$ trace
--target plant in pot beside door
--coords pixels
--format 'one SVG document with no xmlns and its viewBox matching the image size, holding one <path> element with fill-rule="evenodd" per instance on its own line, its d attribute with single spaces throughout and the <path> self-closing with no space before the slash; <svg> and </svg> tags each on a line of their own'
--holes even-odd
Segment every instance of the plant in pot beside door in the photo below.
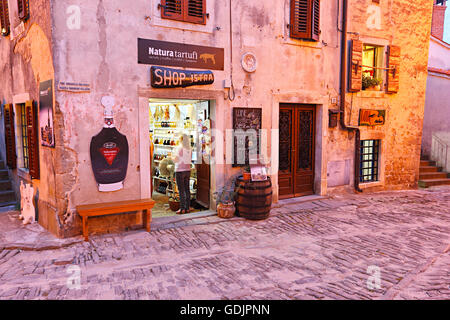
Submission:
<svg viewBox="0 0 450 320">
<path fill-rule="evenodd" d="M 169 197 L 168 204 L 169 202 L 169 206 L 172 211 L 176 211 L 180 209 L 180 203 L 178 195 L 174 194 L 173 194 Z"/>
<path fill-rule="evenodd" d="M 217 213 L 219 217 L 224 218 L 230 218 L 234 216 L 235 211 L 235 207 L 234 202 L 235 192 L 232 190 L 228 190 L 224 188 L 218 192 L 214 192 L 214 196 L 217 203 Z"/>
</svg>

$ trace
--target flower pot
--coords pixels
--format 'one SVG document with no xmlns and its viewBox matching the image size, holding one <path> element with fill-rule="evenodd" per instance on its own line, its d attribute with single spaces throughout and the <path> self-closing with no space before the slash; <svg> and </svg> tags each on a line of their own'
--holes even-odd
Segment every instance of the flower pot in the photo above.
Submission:
<svg viewBox="0 0 450 320">
<path fill-rule="evenodd" d="M 366 88 L 365 90 L 372 91 L 381 91 L 381 85 L 374 85 L 376 86 L 371 86 Z"/>
<path fill-rule="evenodd" d="M 217 213 L 220 218 L 230 218 L 234 216 L 235 211 L 235 207 L 233 202 L 228 202 L 230 203 L 219 203 L 217 206 Z"/>
<path fill-rule="evenodd" d="M 169 200 L 169 206 L 172 211 L 176 211 L 180 209 L 180 202 L 178 201 L 173 201 Z"/>
<path fill-rule="evenodd" d="M 243 180 L 247 181 L 251 180 L 251 173 L 247 172 L 243 172 Z"/>
</svg>

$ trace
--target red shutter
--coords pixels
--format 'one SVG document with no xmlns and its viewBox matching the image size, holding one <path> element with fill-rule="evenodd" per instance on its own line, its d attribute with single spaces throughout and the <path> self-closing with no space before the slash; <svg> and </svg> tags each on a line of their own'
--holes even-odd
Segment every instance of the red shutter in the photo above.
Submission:
<svg viewBox="0 0 450 320">
<path fill-rule="evenodd" d="M 30 176 L 34 179 L 39 179 L 40 172 L 39 163 L 39 141 L 38 130 L 37 107 L 37 103 L 32 101 L 27 101 L 25 105 L 26 110 L 27 132 L 28 143 L 29 165 L 29 170 Z"/>
<path fill-rule="evenodd" d="M 312 22 L 312 39 L 317 41 L 319 40 L 320 32 L 320 0 L 313 0 L 313 4 L 312 13 L 313 16 L 311 20 Z"/>
<path fill-rule="evenodd" d="M 0 15 L 1 33 L 4 37 L 5 36 L 9 35 L 10 31 L 9 11 L 8 4 L 8 0 L 0 0 Z"/>
<path fill-rule="evenodd" d="M 349 92 L 355 92 L 362 90 L 362 57 L 363 43 L 358 40 L 352 40 L 351 50 L 350 54 L 349 79 Z"/>
<path fill-rule="evenodd" d="M 206 0 L 184 0 L 184 21 L 192 23 L 202 24 L 206 24 Z"/>
<path fill-rule="evenodd" d="M 7 165 L 12 169 L 16 169 L 16 157 L 17 159 L 16 152 L 15 140 L 14 119 L 14 113 L 12 104 L 6 104 L 4 107 L 4 119 L 5 135 L 6 155 Z"/>
<path fill-rule="evenodd" d="M 177 20 L 182 21 L 183 19 L 183 8 L 184 0 L 161 0 L 161 17 L 167 19 Z"/>
<path fill-rule="evenodd" d="M 310 37 L 311 31 L 311 0 L 291 0 L 290 9 L 290 37 L 298 39 L 306 39 Z"/>
<path fill-rule="evenodd" d="M 18 15 L 21 20 L 27 20 L 29 17 L 29 0 L 17 0 L 18 8 Z"/>
<path fill-rule="evenodd" d="M 388 46 L 388 53 L 387 64 L 388 68 L 387 77 L 387 92 L 394 93 L 398 92 L 399 88 L 400 54 L 400 47 L 396 46 Z"/>
</svg>

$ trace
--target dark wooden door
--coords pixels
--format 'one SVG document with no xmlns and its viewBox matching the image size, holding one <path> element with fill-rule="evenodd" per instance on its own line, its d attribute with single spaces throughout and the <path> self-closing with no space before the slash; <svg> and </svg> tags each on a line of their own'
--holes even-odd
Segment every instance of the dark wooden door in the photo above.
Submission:
<svg viewBox="0 0 450 320">
<path fill-rule="evenodd" d="M 280 104 L 279 125 L 279 172 L 278 176 L 279 192 L 279 199 L 285 198 L 309 195 L 314 193 L 314 155 L 315 143 L 314 139 L 315 133 L 315 110 L 314 106 L 306 105 Z"/>
<path fill-rule="evenodd" d="M 199 140 L 197 151 L 197 159 L 202 159 L 201 163 L 196 164 L 197 176 L 197 187 L 196 202 L 208 209 L 210 205 L 210 173 L 211 169 L 210 164 L 210 156 L 203 157 L 201 150 L 200 142 Z M 209 101 L 207 110 L 199 111 L 203 113 L 203 118 L 209 118 L 211 122 L 210 115 L 211 104 Z"/>
<path fill-rule="evenodd" d="M 210 191 L 210 165 L 202 162 L 201 164 L 196 164 L 197 176 L 197 188 L 196 201 L 205 208 L 209 208 L 210 198 L 209 199 Z"/>
</svg>

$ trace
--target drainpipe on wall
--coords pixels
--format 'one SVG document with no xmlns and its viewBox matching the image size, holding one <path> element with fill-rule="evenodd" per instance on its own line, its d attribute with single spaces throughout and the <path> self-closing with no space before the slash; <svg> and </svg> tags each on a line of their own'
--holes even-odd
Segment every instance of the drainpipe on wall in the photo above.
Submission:
<svg viewBox="0 0 450 320">
<path fill-rule="evenodd" d="M 348 4 L 348 0 L 343 0 L 343 18 L 341 52 L 340 89 L 340 122 L 342 129 L 355 132 L 355 157 L 354 162 L 355 166 L 354 183 L 354 187 L 357 192 L 362 192 L 359 186 L 359 182 L 360 176 L 359 172 L 360 168 L 360 131 L 358 127 L 353 127 L 345 125 L 345 101 L 346 87 L 347 77 L 346 79 L 347 71 L 347 20 Z"/>
</svg>

